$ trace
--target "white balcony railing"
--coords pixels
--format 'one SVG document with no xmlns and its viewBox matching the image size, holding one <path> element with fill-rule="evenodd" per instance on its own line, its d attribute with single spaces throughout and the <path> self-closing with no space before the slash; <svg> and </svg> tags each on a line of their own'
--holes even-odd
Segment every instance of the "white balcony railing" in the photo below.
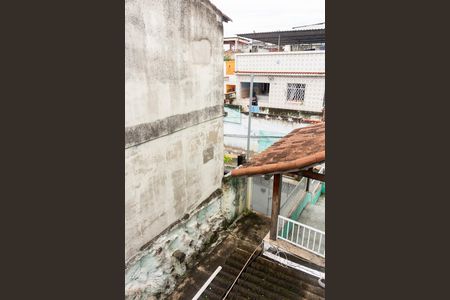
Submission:
<svg viewBox="0 0 450 300">
<path fill-rule="evenodd" d="M 277 234 L 277 238 L 288 242 L 298 247 L 302 248 L 315 254 L 322 257 L 325 257 L 325 232 L 319 230 L 314 228 L 290 219 L 279 215 L 278 217 Z"/>
</svg>

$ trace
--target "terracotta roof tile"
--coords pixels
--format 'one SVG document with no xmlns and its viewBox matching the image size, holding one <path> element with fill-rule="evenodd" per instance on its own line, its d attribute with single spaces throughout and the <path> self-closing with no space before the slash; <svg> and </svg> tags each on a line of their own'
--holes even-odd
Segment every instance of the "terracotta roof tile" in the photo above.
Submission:
<svg viewBox="0 0 450 300">
<path fill-rule="evenodd" d="M 325 123 L 320 123 L 311 126 L 295 129 L 268 148 L 264 151 L 251 158 L 249 162 L 236 169 L 231 172 L 231 176 L 237 176 L 263 174 L 280 172 L 299 169 L 321 162 L 325 160 Z"/>
</svg>

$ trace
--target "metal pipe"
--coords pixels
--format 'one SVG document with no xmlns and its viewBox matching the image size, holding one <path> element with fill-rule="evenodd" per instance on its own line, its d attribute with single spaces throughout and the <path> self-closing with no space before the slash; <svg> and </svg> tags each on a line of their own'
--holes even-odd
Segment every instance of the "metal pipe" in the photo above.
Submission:
<svg viewBox="0 0 450 300">
<path fill-rule="evenodd" d="M 250 81 L 249 106 L 248 125 L 248 129 L 247 148 L 247 161 L 249 161 L 250 157 L 250 145 L 251 127 L 252 108 L 253 89 L 253 84 L 254 76 L 252 73 Z"/>
<path fill-rule="evenodd" d="M 280 39 L 281 35 L 279 33 L 278 40 L 278 52 L 280 52 Z"/>
<path fill-rule="evenodd" d="M 252 108 L 253 88 L 254 74 L 251 74 L 250 82 L 249 101 L 248 127 L 247 146 L 246 161 L 248 162 L 250 158 L 250 146 L 251 126 Z M 247 210 L 251 210 L 252 194 L 252 186 L 253 186 L 251 177 L 250 176 L 247 180 L 247 193 L 246 206 Z M 253 40 L 251 40 L 251 46 L 250 44 L 251 51 L 253 48 Z"/>
<path fill-rule="evenodd" d="M 216 276 L 220 271 L 222 268 L 223 267 L 219 266 L 206 282 L 204 284 L 201 288 L 195 295 L 192 299 L 192 300 L 196 300 L 201 296 L 204 291 L 209 285 Z"/>
<path fill-rule="evenodd" d="M 252 108 L 253 88 L 253 84 L 254 76 L 252 73 L 250 83 L 249 104 L 248 126 L 247 145 L 246 161 L 248 162 L 250 158 L 250 149 L 251 127 Z M 247 197 L 246 206 L 247 210 L 251 210 L 252 194 L 252 185 L 253 187 L 252 179 L 250 176 L 247 180 Z"/>
</svg>

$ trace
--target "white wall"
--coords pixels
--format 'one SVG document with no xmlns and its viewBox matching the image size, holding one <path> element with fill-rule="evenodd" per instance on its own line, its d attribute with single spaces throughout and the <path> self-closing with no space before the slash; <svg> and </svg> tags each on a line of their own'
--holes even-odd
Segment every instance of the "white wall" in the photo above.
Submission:
<svg viewBox="0 0 450 300">
<path fill-rule="evenodd" d="M 248 105 L 248 98 L 241 98 L 241 82 L 250 82 L 250 76 L 244 72 L 255 71 L 254 82 L 270 83 L 269 101 L 259 101 L 259 105 L 262 107 L 286 109 L 320 113 L 322 112 L 325 89 L 325 51 L 299 51 L 297 52 L 253 53 L 245 54 L 236 54 L 236 83 L 237 99 L 236 103 L 244 106 Z M 306 85 L 305 92 L 305 98 L 303 103 L 298 103 L 287 101 L 287 83 L 302 83 Z M 307 74 L 311 72 L 315 74 Z"/>
<path fill-rule="evenodd" d="M 261 101 L 262 97 L 260 97 L 258 102 L 259 106 L 264 107 L 285 109 L 315 112 L 322 112 L 324 92 L 325 92 L 325 78 L 321 76 L 272 76 L 263 75 L 254 77 L 254 82 L 263 82 L 270 83 L 269 97 L 269 101 Z M 286 101 L 287 93 L 287 83 L 303 83 L 306 85 L 305 90 L 305 100 L 301 103 Z M 247 106 L 248 104 L 248 98 L 241 98 L 241 82 L 250 82 L 250 75 L 236 75 L 236 95 L 237 99 L 236 104 Z"/>
<path fill-rule="evenodd" d="M 125 160 L 125 237 L 126 243 L 125 260 L 138 253 L 140 248 L 154 238 L 166 228 L 188 213 L 220 187 L 223 174 L 223 118 L 222 114 L 223 98 L 223 56 L 222 47 L 223 33 L 222 16 L 205 0 L 173 0 L 169 1 L 149 0 L 134 1 L 128 0 L 125 4 L 125 137 L 126 141 Z"/>
<path fill-rule="evenodd" d="M 290 72 L 288 71 L 297 72 L 325 72 L 325 51 L 298 51 L 294 52 L 279 52 L 257 53 L 244 53 L 235 55 L 236 65 L 236 72 L 243 71 L 256 71 L 260 72 L 269 71 L 267 72 L 275 71 Z"/>
</svg>

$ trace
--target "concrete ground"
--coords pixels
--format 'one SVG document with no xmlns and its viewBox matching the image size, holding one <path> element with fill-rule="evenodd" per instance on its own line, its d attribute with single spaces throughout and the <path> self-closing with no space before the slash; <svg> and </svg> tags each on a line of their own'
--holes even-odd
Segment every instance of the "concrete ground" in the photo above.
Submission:
<svg viewBox="0 0 450 300">
<path fill-rule="evenodd" d="M 298 222 L 302 223 L 325 232 L 325 196 L 326 195 L 322 194 L 314 205 L 308 204 L 300 215 Z"/>
</svg>

